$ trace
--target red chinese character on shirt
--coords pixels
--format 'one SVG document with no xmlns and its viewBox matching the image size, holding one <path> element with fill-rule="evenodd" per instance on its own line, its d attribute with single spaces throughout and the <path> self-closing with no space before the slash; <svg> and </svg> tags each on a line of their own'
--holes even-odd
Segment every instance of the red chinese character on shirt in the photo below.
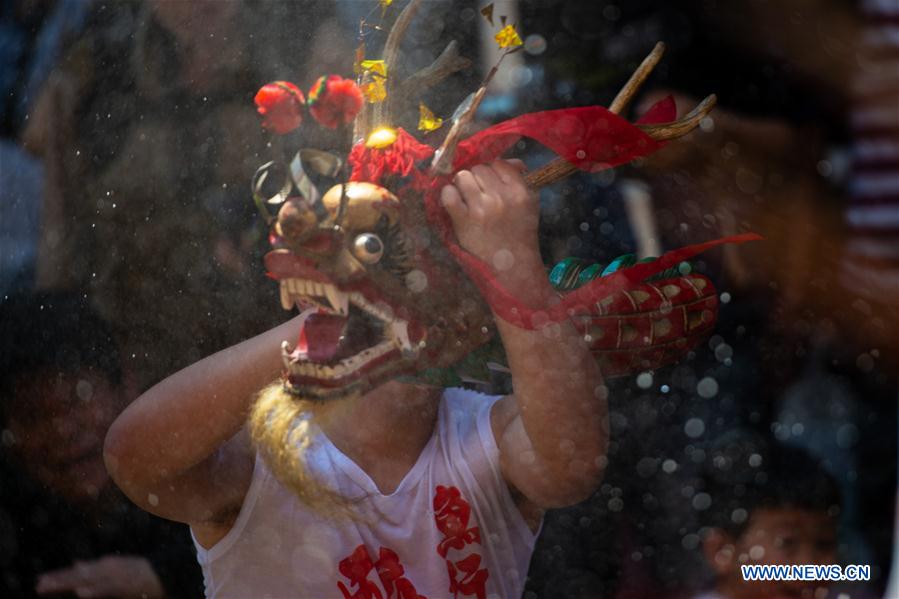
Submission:
<svg viewBox="0 0 899 599">
<path fill-rule="evenodd" d="M 385 599 L 376 584 L 368 579 L 368 575 L 374 566 L 365 546 L 361 543 L 350 556 L 340 561 L 339 570 L 342 575 L 350 580 L 350 587 L 359 587 L 355 592 L 351 593 L 343 582 L 338 582 L 338 587 L 341 591 L 345 599 Z"/>
<path fill-rule="evenodd" d="M 470 544 L 480 544 L 480 531 L 478 527 L 467 528 L 471 517 L 471 507 L 456 487 L 437 486 L 433 502 L 435 513 L 435 522 L 438 529 L 446 537 L 437 545 L 437 551 L 441 557 L 445 557 L 450 583 L 449 590 L 455 599 L 460 596 L 476 596 L 480 599 L 486 598 L 486 582 L 489 577 L 489 571 L 485 568 L 481 570 L 481 555 L 474 551 L 462 559 L 454 561 L 447 558 L 450 549 L 459 550 Z"/>
<path fill-rule="evenodd" d="M 454 563 L 450 560 L 446 560 L 450 583 L 450 590 L 456 598 L 460 593 L 464 596 L 476 595 L 478 599 L 486 599 L 486 582 L 490 573 L 485 569 L 478 569 L 481 561 L 481 556 L 474 552 L 467 557 Z"/>
<path fill-rule="evenodd" d="M 404 572 L 404 568 L 401 563 L 397 554 L 389 548 L 381 547 L 379 553 L 379 558 L 375 565 L 377 569 L 379 577 L 385 590 L 390 598 L 403 599 L 428 599 L 418 594 L 413 584 L 403 576 Z"/>
<path fill-rule="evenodd" d="M 435 513 L 435 520 L 438 530 L 445 535 L 445 539 L 439 544 L 437 550 L 440 555 L 445 558 L 450 548 L 461 549 L 467 544 L 480 543 L 480 532 L 478 527 L 468 528 L 471 511 L 470 505 L 464 500 L 456 487 L 437 486 L 433 502 Z"/>
<path fill-rule="evenodd" d="M 350 587 L 359 587 L 355 592 L 351 592 L 343 582 L 338 582 L 338 587 L 343 594 L 344 599 L 428 599 L 418 594 L 413 584 L 404 577 L 404 569 L 397 554 L 389 548 L 381 547 L 379 551 L 379 559 L 373 563 L 364 544 L 360 544 L 351 555 L 339 563 L 339 570 L 342 575 L 350 580 Z M 371 570 L 375 570 L 383 588 L 384 594 L 376 583 L 368 578 Z"/>
</svg>

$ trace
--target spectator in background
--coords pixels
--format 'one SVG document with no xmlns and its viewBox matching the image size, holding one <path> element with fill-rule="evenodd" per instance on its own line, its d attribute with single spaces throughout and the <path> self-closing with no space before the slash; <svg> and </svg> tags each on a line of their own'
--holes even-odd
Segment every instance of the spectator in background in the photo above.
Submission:
<svg viewBox="0 0 899 599">
<path fill-rule="evenodd" d="M 896 56 L 899 52 L 899 6 L 891 0 L 864 0 L 861 4 L 861 18 L 859 47 L 860 66 L 852 75 L 851 143 L 852 173 L 845 216 L 848 231 L 845 257 L 840 270 L 841 283 L 874 306 L 854 306 L 861 315 L 880 320 L 874 327 L 878 341 L 891 340 L 891 347 L 895 347 L 899 336 L 899 312 L 894 301 L 899 294 L 899 75 L 896 64 Z"/>
<path fill-rule="evenodd" d="M 826 582 L 745 580 L 741 567 L 745 565 L 837 565 L 837 524 L 841 503 L 839 489 L 835 480 L 816 459 L 799 449 L 773 444 L 766 450 L 764 444 L 751 437 L 734 433 L 710 453 L 710 461 L 706 464 L 703 490 L 709 506 L 704 510 L 706 531 L 701 545 L 708 565 L 714 576 L 713 588 L 696 599 L 777 599 L 791 597 L 819 597 L 830 585 Z"/>
<path fill-rule="evenodd" d="M 29 143 L 30 113 L 34 110 L 39 93 L 55 65 L 64 46 L 81 28 L 91 0 L 14 0 L 0 5 L 0 293 L 31 288 L 33 284 L 44 184 L 44 166 Z"/>
<path fill-rule="evenodd" d="M 332 10 L 329 2 L 265 3 L 201 1 L 130 1 L 94 3 L 87 16 L 83 34 L 68 47 L 33 116 L 35 141 L 47 166 L 47 185 L 36 274 L 40 288 L 85 289 L 93 306 L 120 332 L 123 360 L 134 370 L 139 391 L 199 357 L 270 326 L 270 312 L 258 307 L 270 305 L 276 291 L 259 267 L 265 243 L 247 187 L 257 166 L 271 157 L 251 99 L 261 84 L 274 79 L 290 79 L 310 86 L 314 78 L 305 76 L 305 60 L 319 60 L 321 68 L 342 71 L 334 64 L 333 55 L 352 60 L 352 51 L 336 52 L 333 40 L 316 41 L 316 25 L 327 22 Z"/>
<path fill-rule="evenodd" d="M 15 597 L 66 594 L 82 597 L 194 597 L 202 595 L 201 577 L 187 528 L 148 515 L 134 506 L 112 484 L 101 457 L 106 429 L 125 406 L 127 387 L 114 340 L 106 324 L 76 295 L 61 293 L 12 296 L 0 305 L 0 338 L 4 339 L 0 368 L 0 412 L 2 484 L 0 488 L 0 585 Z"/>
<path fill-rule="evenodd" d="M 855 532 L 847 545 L 857 561 L 873 564 L 871 587 L 882 592 L 895 542 L 886 523 L 894 518 L 899 337 L 899 312 L 896 308 L 899 216 L 897 165 L 899 142 L 899 80 L 895 77 L 896 4 L 888 0 L 858 2 L 794 0 L 790 2 L 734 2 L 725 10 L 707 10 L 705 19 L 715 31 L 727 31 L 730 44 L 765 64 L 764 76 L 747 99 L 771 94 L 791 109 L 762 111 L 745 101 L 717 108 L 708 126 L 647 161 L 660 200 L 673 207 L 684 206 L 687 226 L 734 226 L 746 222 L 767 239 L 739 254 L 725 250 L 725 270 L 737 302 L 722 315 L 742 304 L 753 311 L 728 320 L 749 332 L 753 344 L 742 348 L 734 343 L 734 365 L 745 369 L 747 352 L 755 356 L 755 376 L 748 379 L 741 408 L 744 420 L 770 426 L 779 440 L 802 447 L 835 465 L 844 496 L 842 524 Z M 807 91 L 800 101 L 778 88 L 789 79 Z M 727 320 L 721 320 L 719 334 L 730 337 Z"/>
<path fill-rule="evenodd" d="M 863 0 L 859 4 L 861 18 L 859 35 L 857 67 L 853 72 L 851 92 L 853 102 L 850 123 L 852 134 L 850 153 L 852 165 L 845 212 L 846 236 L 845 253 L 839 270 L 841 282 L 850 296 L 852 309 L 836 311 L 844 320 L 842 328 L 851 342 L 843 350 L 844 367 L 869 384 L 860 390 L 875 407 L 864 415 L 861 463 L 892 454 L 893 473 L 880 469 L 876 478 L 869 474 L 860 479 L 871 481 L 883 488 L 897 485 L 896 469 L 899 464 L 895 434 L 899 423 L 895 409 L 899 399 L 899 229 L 899 75 L 896 58 L 899 54 L 899 4 L 892 0 Z M 899 494 L 882 493 L 873 505 L 865 492 L 860 519 L 871 532 L 880 565 L 886 572 L 890 547 L 893 554 L 886 596 L 899 595 Z M 892 531 L 877 522 L 877 514 L 888 511 L 891 498 L 894 508 L 893 515 L 895 523 Z M 891 423 L 886 418 L 874 435 L 869 432 L 871 423 L 882 419 L 879 404 L 893 407 Z M 884 434 L 891 424 L 893 435 Z"/>
<path fill-rule="evenodd" d="M 39 288 L 85 289 L 94 308 L 121 333 L 123 361 L 134 370 L 138 386 L 143 388 L 177 367 L 184 355 L 220 341 L 211 335 L 215 319 L 245 320 L 254 318 L 253 298 L 232 291 L 234 281 L 257 274 L 245 267 L 253 244 L 253 221 L 245 188 L 264 143 L 252 110 L 241 110 L 241 90 L 250 95 L 258 82 L 247 64 L 251 59 L 245 52 L 248 36 L 238 25 L 241 2 L 145 2 L 96 2 L 87 16 L 83 35 L 68 46 L 33 115 L 33 136 L 48 169 L 36 275 Z M 179 300 L 193 290 L 191 303 Z"/>
</svg>

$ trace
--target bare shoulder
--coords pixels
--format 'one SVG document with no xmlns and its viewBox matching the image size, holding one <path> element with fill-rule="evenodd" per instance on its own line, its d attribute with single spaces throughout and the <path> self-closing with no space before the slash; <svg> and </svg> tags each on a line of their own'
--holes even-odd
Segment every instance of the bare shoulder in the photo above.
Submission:
<svg viewBox="0 0 899 599">
<path fill-rule="evenodd" d="M 106 456 L 107 468 L 122 491 L 141 508 L 160 517 L 188 524 L 199 534 L 198 538 L 203 544 L 208 535 L 202 531 L 222 530 L 221 537 L 229 530 L 239 512 L 252 480 L 255 463 L 255 453 L 247 431 L 243 428 L 205 459 L 177 474 L 169 475 L 150 464 L 141 472 L 144 478 L 129 477 L 128 473 L 139 469 L 133 468 L 124 472 L 118 467 L 114 452 Z"/>
</svg>

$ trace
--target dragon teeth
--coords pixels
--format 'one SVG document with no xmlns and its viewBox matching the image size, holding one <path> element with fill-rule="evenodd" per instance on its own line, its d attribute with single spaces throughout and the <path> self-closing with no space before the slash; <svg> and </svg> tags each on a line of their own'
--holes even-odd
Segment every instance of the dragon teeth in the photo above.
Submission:
<svg viewBox="0 0 899 599">
<path fill-rule="evenodd" d="M 332 379 L 344 377 L 356 371 L 366 364 L 379 357 L 386 354 L 395 348 L 394 342 L 389 340 L 367 349 L 332 366 L 321 365 L 308 362 L 289 363 L 289 356 L 285 353 L 290 346 L 282 343 L 282 355 L 286 361 L 286 365 L 291 374 L 309 376 Z"/>
<path fill-rule="evenodd" d="M 324 288 L 324 292 L 330 304 L 331 308 L 335 310 L 339 314 L 344 316 L 348 314 L 349 302 L 349 294 L 339 291 L 334 285 L 326 285 Z"/>
<path fill-rule="evenodd" d="M 344 316 L 348 316 L 351 295 L 354 296 L 354 303 L 379 318 L 389 321 L 391 317 L 382 310 L 379 310 L 364 300 L 360 293 L 352 294 L 339 290 L 335 285 L 296 278 L 289 278 L 280 280 L 280 300 L 283 307 L 288 310 L 292 309 L 297 302 L 304 304 L 313 303 L 332 313 Z"/>
<path fill-rule="evenodd" d="M 289 343 L 285 340 L 286 341 L 282 341 L 281 350 L 282 362 L 286 369 L 291 370 L 291 360 L 290 355 L 293 351 Z"/>
<path fill-rule="evenodd" d="M 291 299 L 290 291 L 288 286 L 288 282 L 283 279 L 280 283 L 280 298 L 282 307 L 286 310 L 289 310 L 293 308 L 293 303 Z"/>
<path fill-rule="evenodd" d="M 292 347 L 286 342 L 282 344 L 282 358 L 290 374 L 328 379 L 337 379 L 350 375 L 366 365 L 392 351 L 399 349 L 407 357 L 419 350 L 410 343 L 407 321 L 397 319 L 389 305 L 381 303 L 375 304 L 367 300 L 361 292 L 344 292 L 332 284 L 297 278 L 290 278 L 280 281 L 281 303 L 288 310 L 296 303 L 303 305 L 316 304 L 328 312 L 344 316 L 348 316 L 350 303 L 385 324 L 386 338 L 377 345 L 366 349 L 333 365 L 316 364 L 305 360 L 291 362 Z"/>
<path fill-rule="evenodd" d="M 354 304 L 366 312 L 384 322 L 389 323 L 394 320 L 392 315 L 374 305 L 367 301 L 363 295 L 359 293 L 351 293 L 350 298 Z"/>
<path fill-rule="evenodd" d="M 392 342 L 406 355 L 414 354 L 416 350 L 412 345 L 408 333 L 408 322 L 398 320 L 392 322 L 390 327 L 388 330 Z"/>
</svg>

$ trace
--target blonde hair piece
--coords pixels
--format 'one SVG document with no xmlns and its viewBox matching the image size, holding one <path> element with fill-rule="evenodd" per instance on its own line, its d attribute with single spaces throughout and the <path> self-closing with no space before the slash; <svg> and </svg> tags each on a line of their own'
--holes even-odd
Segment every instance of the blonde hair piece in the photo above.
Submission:
<svg viewBox="0 0 899 599">
<path fill-rule="evenodd" d="M 248 423 L 250 434 L 257 451 L 278 481 L 295 494 L 299 500 L 315 512 L 330 519 L 343 519 L 360 520 L 354 507 L 357 501 L 345 497 L 319 480 L 309 469 L 306 459 L 313 433 L 312 415 L 314 402 L 288 393 L 279 380 L 260 391 L 250 412 Z"/>
</svg>

